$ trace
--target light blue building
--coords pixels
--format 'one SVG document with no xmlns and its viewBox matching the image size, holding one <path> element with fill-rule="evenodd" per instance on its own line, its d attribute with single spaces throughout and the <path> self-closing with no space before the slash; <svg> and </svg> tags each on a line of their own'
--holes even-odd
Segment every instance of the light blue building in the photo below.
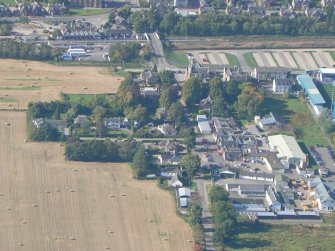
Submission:
<svg viewBox="0 0 335 251">
<path fill-rule="evenodd" d="M 307 94 L 309 103 L 310 103 L 314 110 L 317 115 L 321 115 L 320 114 L 325 106 L 326 106 L 326 102 L 313 81 L 313 80 L 309 75 L 305 74 L 303 75 L 298 75 L 297 77 L 297 81 L 301 86 L 306 94 Z"/>
</svg>

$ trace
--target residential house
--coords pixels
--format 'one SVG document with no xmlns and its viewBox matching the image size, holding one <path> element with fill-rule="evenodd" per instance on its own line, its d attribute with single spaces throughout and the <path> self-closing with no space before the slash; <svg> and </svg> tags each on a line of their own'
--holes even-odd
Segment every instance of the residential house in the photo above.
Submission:
<svg viewBox="0 0 335 251">
<path fill-rule="evenodd" d="M 48 3 L 46 8 L 45 9 L 51 17 L 52 16 L 60 16 L 64 15 L 67 9 L 66 8 L 64 4 L 65 3 L 61 4 L 56 3 L 52 4 Z"/>
<path fill-rule="evenodd" d="M 140 80 L 144 82 L 145 84 L 151 86 L 149 85 L 157 84 L 159 80 L 159 79 L 156 72 L 154 72 L 151 70 L 146 69 L 146 70 L 143 71 L 140 76 Z"/>
<path fill-rule="evenodd" d="M 121 119 L 116 117 L 112 117 L 110 118 L 105 118 L 105 125 L 107 128 L 114 129 L 120 129 L 121 127 Z"/>
<path fill-rule="evenodd" d="M 282 210 L 281 209 L 281 202 L 280 204 L 278 196 L 274 189 L 270 186 L 266 189 L 266 191 L 265 200 L 267 205 L 270 210 L 270 211 L 274 212 Z"/>
<path fill-rule="evenodd" d="M 90 121 L 87 115 L 78 115 L 74 120 L 74 124 L 78 126 L 81 126 L 85 124 L 90 122 Z"/>
<path fill-rule="evenodd" d="M 167 153 L 162 153 L 164 154 L 159 154 L 158 157 L 159 163 L 162 165 L 179 165 L 181 160 L 181 157 L 179 155 L 175 154 Z"/>
<path fill-rule="evenodd" d="M 313 180 L 309 182 L 309 187 L 315 190 L 319 210 L 328 211 L 334 211 L 335 209 L 335 202 L 334 198 L 335 190 L 335 182 L 326 182 L 321 179 L 318 177 L 313 179 Z"/>
<path fill-rule="evenodd" d="M 265 16 L 266 14 L 266 9 L 262 7 L 256 7 L 258 6 L 252 7 L 254 6 L 249 6 L 248 10 L 247 12 L 249 16 Z"/>
<path fill-rule="evenodd" d="M 209 95 L 207 98 L 201 100 L 200 103 L 200 109 L 206 112 L 210 113 L 212 105 L 213 105 L 213 101 L 210 97 Z"/>
<path fill-rule="evenodd" d="M 179 168 L 175 166 L 170 166 L 162 168 L 161 169 L 161 173 L 160 171 L 161 177 L 170 178 L 175 175 L 180 176 L 182 176 L 182 174 Z"/>
<path fill-rule="evenodd" d="M 164 140 L 159 143 L 159 147 L 165 152 L 172 153 L 172 154 L 176 154 L 181 151 L 181 146 L 177 141 L 173 140 Z"/>
<path fill-rule="evenodd" d="M 294 10 L 304 10 L 308 8 L 310 4 L 310 0 L 292 0 L 291 5 Z"/>
<path fill-rule="evenodd" d="M 229 81 L 247 81 L 248 79 L 248 74 L 243 72 L 239 66 L 225 66 L 223 70 L 223 77 L 224 81 L 228 82 Z"/>
<path fill-rule="evenodd" d="M 177 131 L 172 125 L 165 123 L 162 125 L 158 125 L 158 128 L 157 128 L 163 135 L 168 136 L 175 136 L 177 133 Z"/>
<path fill-rule="evenodd" d="M 275 78 L 273 81 L 273 89 L 272 87 L 273 93 L 278 94 L 290 93 L 291 89 L 291 83 L 289 79 L 287 78 Z"/>
<path fill-rule="evenodd" d="M 282 17 L 289 17 L 287 18 L 292 19 L 296 17 L 296 12 L 292 9 L 288 9 L 280 8 L 279 15 Z"/>
<path fill-rule="evenodd" d="M 283 129 L 283 128 L 287 123 L 285 119 L 280 115 L 273 112 L 271 112 L 262 118 L 258 117 L 260 116 L 255 116 L 255 122 L 262 130 L 277 129 Z"/>
<path fill-rule="evenodd" d="M 284 166 L 281 160 L 280 161 L 275 152 L 267 152 L 266 153 L 262 153 L 262 159 L 265 164 L 267 168 L 271 173 L 278 174 L 285 173 L 285 171 L 288 171 L 289 167 L 289 165 Z"/>
<path fill-rule="evenodd" d="M 32 121 L 33 125 L 37 128 L 40 128 L 42 126 L 47 126 L 47 125 L 57 129 L 63 129 L 67 127 L 67 124 L 65 120 L 59 120 L 45 119 L 40 118 L 36 119 L 33 119 Z"/>
<path fill-rule="evenodd" d="M 291 165 L 293 165 L 302 169 L 306 167 L 307 165 L 307 158 L 306 154 L 304 154 L 294 137 L 285 135 L 274 135 L 268 137 L 270 147 L 272 151 L 277 151 L 277 155 L 280 160 L 285 160 Z"/>
<path fill-rule="evenodd" d="M 183 187 L 183 183 L 179 180 L 179 178 L 177 174 L 173 174 L 171 177 L 171 179 L 169 181 L 169 185 L 175 188 L 179 188 Z"/>
<path fill-rule="evenodd" d="M 159 94 L 158 87 L 141 87 L 140 90 L 142 96 L 144 97 L 155 98 L 159 98 L 160 95 Z"/>
<path fill-rule="evenodd" d="M 241 170 L 239 173 L 239 178 L 244 179 L 246 179 L 258 181 L 265 181 L 274 182 L 274 180 L 275 176 L 273 174 L 263 173 L 254 172 L 246 171 Z"/>
<path fill-rule="evenodd" d="M 241 131 L 233 117 L 226 118 L 218 117 L 213 117 L 212 119 L 215 131 L 214 136 L 215 140 L 218 141 L 221 136 L 226 135 L 232 135 L 239 134 L 242 132 Z"/>
<path fill-rule="evenodd" d="M 229 15 L 241 15 L 242 13 L 242 8 L 240 7 L 227 6 L 226 10 L 226 14 Z"/>
<path fill-rule="evenodd" d="M 258 80 L 271 80 L 275 78 L 287 78 L 290 71 L 290 69 L 282 67 L 256 67 L 252 73 L 251 74 L 252 77 Z"/>
<path fill-rule="evenodd" d="M 308 8 L 305 10 L 305 14 L 307 17 L 311 17 L 317 20 L 321 19 L 327 16 L 327 15 L 326 11 L 321 8 Z"/>
<path fill-rule="evenodd" d="M 187 79 L 191 77 L 196 77 L 202 80 L 208 80 L 214 75 L 210 73 L 209 67 L 205 67 L 201 64 L 194 58 L 193 57 L 190 61 L 190 63 L 185 72 L 185 79 Z"/>
<path fill-rule="evenodd" d="M 188 0 L 174 0 L 173 5 L 175 7 L 181 7 L 185 8 L 188 7 Z"/>
</svg>

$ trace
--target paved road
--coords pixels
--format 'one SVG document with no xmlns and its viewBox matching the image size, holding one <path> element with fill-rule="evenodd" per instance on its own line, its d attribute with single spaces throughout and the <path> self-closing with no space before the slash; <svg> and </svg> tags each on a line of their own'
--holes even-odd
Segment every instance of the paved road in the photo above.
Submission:
<svg viewBox="0 0 335 251">
<path fill-rule="evenodd" d="M 202 206 L 203 210 L 202 216 L 203 224 L 205 239 L 205 250 L 208 251 L 216 251 L 213 239 L 213 229 L 212 216 L 210 210 L 210 204 L 207 192 L 206 185 L 209 184 L 205 181 L 201 179 L 196 179 L 199 196 L 201 197 Z"/>
<path fill-rule="evenodd" d="M 150 41 L 151 46 L 154 53 L 157 57 L 157 65 L 158 71 L 168 70 L 175 71 L 182 71 L 185 69 L 179 68 L 178 68 L 170 64 L 169 63 L 166 59 L 163 47 L 161 41 L 157 36 L 156 33 L 148 33 L 148 34 Z"/>
</svg>

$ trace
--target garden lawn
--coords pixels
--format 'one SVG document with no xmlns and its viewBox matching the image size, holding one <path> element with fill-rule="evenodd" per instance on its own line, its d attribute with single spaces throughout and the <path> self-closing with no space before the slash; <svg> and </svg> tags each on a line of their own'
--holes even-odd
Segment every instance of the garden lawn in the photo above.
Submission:
<svg viewBox="0 0 335 251">
<path fill-rule="evenodd" d="M 262 114 L 266 114 L 272 111 L 283 116 L 287 119 L 289 123 L 292 127 L 292 129 L 295 129 L 292 120 L 296 113 L 301 113 L 305 115 L 307 119 L 307 123 L 302 127 L 300 127 L 302 133 L 302 137 L 297 139 L 299 142 L 303 142 L 307 147 L 318 144 L 329 145 L 329 144 L 320 128 L 316 122 L 311 112 L 307 106 L 307 104 L 303 103 L 297 98 L 292 97 L 288 99 L 282 97 L 276 96 L 267 96 L 264 101 L 263 106 Z"/>
<path fill-rule="evenodd" d="M 69 12 L 68 10 L 67 14 L 72 15 L 78 15 L 82 16 L 89 15 L 95 15 L 107 13 L 111 11 L 111 9 L 107 8 L 91 8 L 87 9 L 84 8 L 80 9 L 69 9 Z"/>
<path fill-rule="evenodd" d="M 167 51 L 166 50 L 165 55 L 168 61 L 172 64 L 176 65 L 180 67 L 187 67 L 189 63 L 189 62 L 184 51 L 181 51 L 173 50 L 171 51 Z"/>
</svg>

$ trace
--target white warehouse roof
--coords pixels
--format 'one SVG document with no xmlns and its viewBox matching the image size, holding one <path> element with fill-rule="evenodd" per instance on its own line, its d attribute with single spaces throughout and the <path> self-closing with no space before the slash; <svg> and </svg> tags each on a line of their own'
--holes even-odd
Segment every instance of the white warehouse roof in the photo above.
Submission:
<svg viewBox="0 0 335 251">
<path fill-rule="evenodd" d="M 179 188 L 178 191 L 179 193 L 179 197 L 189 197 L 191 196 L 191 192 L 189 188 L 183 187 L 184 188 Z"/>
<path fill-rule="evenodd" d="M 306 156 L 302 151 L 295 138 L 291 136 L 283 135 L 275 135 L 273 136 L 269 136 L 268 138 L 270 145 L 272 145 L 276 147 L 279 153 L 278 158 L 284 157 L 293 157 L 301 159 L 305 159 L 307 157 Z"/>
<path fill-rule="evenodd" d="M 320 73 L 325 74 L 335 74 L 335 68 L 320 68 Z"/>
</svg>

